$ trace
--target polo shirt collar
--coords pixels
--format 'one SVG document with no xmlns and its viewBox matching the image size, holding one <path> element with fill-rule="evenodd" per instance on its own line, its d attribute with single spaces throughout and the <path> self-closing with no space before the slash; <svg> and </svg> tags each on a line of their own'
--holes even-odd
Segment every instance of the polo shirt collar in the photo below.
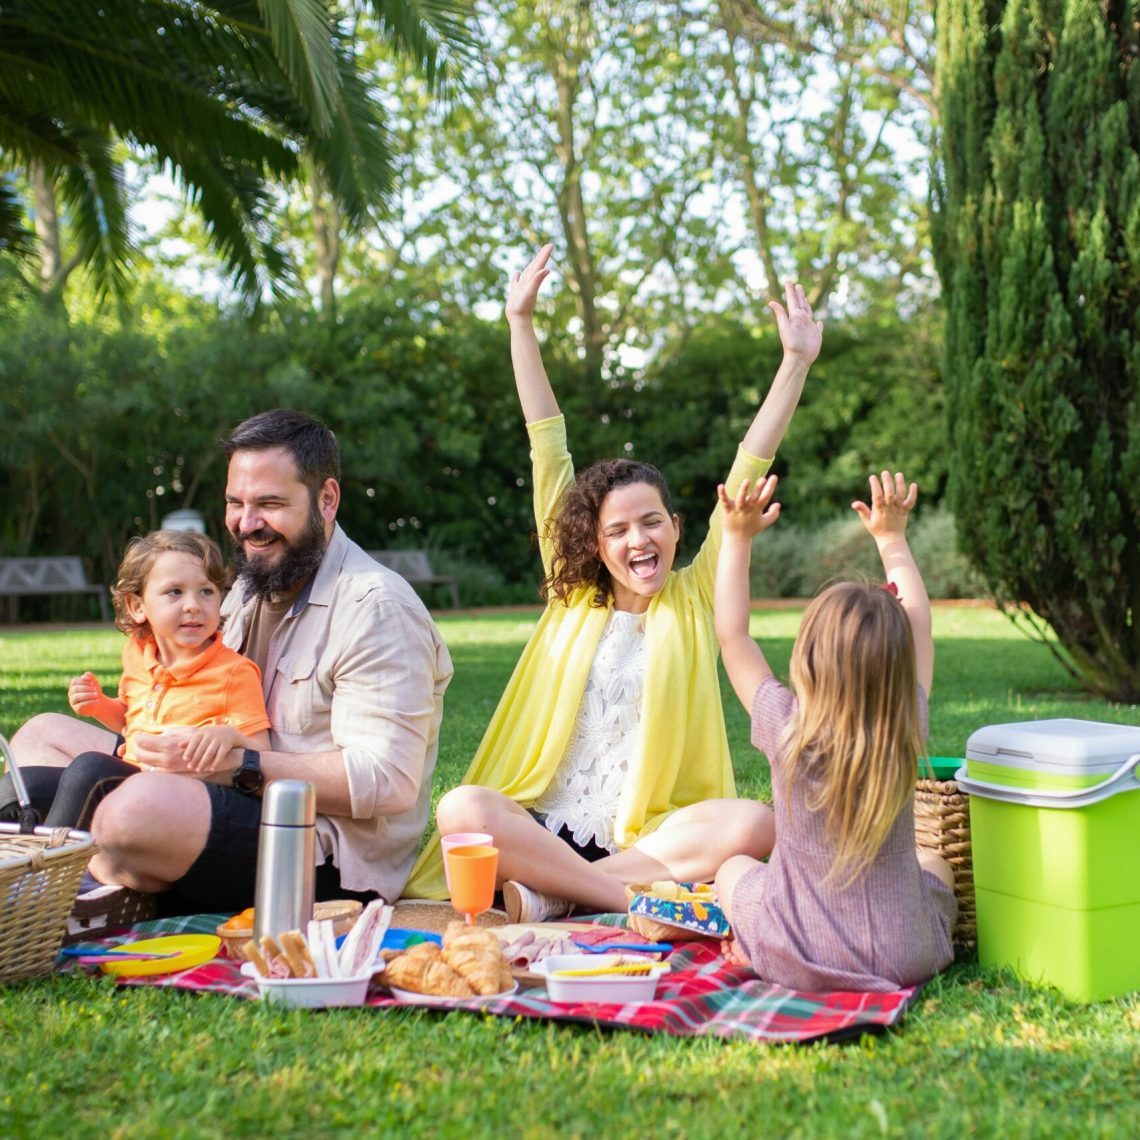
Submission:
<svg viewBox="0 0 1140 1140">
<path fill-rule="evenodd" d="M 153 637 L 140 639 L 144 666 L 151 675 L 163 674 L 177 681 L 182 681 L 192 676 L 212 661 L 223 651 L 224 643 L 220 634 L 215 634 L 209 646 L 188 661 L 169 666 L 163 664 L 157 657 L 157 644 Z"/>
</svg>

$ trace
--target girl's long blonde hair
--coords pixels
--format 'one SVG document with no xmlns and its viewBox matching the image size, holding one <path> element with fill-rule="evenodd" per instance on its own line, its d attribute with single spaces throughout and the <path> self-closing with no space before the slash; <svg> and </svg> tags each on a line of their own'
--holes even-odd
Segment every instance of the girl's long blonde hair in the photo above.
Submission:
<svg viewBox="0 0 1140 1140">
<path fill-rule="evenodd" d="M 807 609 L 791 656 L 790 681 L 798 700 L 798 712 L 781 739 L 786 789 L 790 789 L 799 769 L 810 765 L 820 781 L 806 806 L 824 813 L 826 834 L 835 846 L 834 859 L 825 881 L 849 885 L 870 865 L 913 792 L 917 759 L 924 747 L 918 707 L 915 650 L 910 623 L 900 602 L 880 586 L 856 582 L 836 583 L 817 596 Z"/>
</svg>

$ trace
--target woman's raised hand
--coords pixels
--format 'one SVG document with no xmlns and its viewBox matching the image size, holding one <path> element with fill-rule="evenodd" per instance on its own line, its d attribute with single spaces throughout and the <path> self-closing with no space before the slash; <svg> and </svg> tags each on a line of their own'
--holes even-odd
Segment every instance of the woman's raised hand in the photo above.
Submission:
<svg viewBox="0 0 1140 1140">
<path fill-rule="evenodd" d="M 785 356 L 801 357 L 810 365 L 818 356 L 822 341 L 823 322 L 814 320 L 811 307 L 807 300 L 803 287 L 797 283 L 788 282 L 786 286 L 786 308 L 777 301 L 771 301 L 767 303 L 775 316 Z"/>
<path fill-rule="evenodd" d="M 743 480 L 735 496 L 730 497 L 724 484 L 718 485 L 718 497 L 723 511 L 722 528 L 725 535 L 739 535 L 751 539 L 773 524 L 779 517 L 781 507 L 779 502 L 772 502 L 779 478 L 771 474 L 751 487 L 748 479 Z"/>
<path fill-rule="evenodd" d="M 531 261 L 523 270 L 512 275 L 505 308 L 506 319 L 510 322 L 517 319 L 527 321 L 531 319 L 539 290 L 543 281 L 550 275 L 551 271 L 547 264 L 553 251 L 553 244 L 549 243 L 542 247 Z"/>
<path fill-rule="evenodd" d="M 853 502 L 852 506 L 871 535 L 877 539 L 904 535 L 909 514 L 917 501 L 918 489 L 915 483 L 907 484 L 902 472 L 896 472 L 892 478 L 890 471 L 885 470 L 879 475 L 872 474 L 869 478 L 871 501 L 870 506 L 860 501 Z"/>
</svg>

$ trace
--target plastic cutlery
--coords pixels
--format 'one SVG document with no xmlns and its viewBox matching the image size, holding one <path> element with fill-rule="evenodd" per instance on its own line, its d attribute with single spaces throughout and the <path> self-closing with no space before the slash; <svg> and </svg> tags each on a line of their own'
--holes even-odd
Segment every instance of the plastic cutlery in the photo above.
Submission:
<svg viewBox="0 0 1140 1140">
<path fill-rule="evenodd" d="M 60 956 L 67 958 L 74 958 L 83 961 L 94 961 L 105 960 L 109 958 L 119 961 L 126 960 L 155 960 L 176 957 L 178 952 L 165 953 L 137 952 L 131 951 L 128 946 L 124 948 L 86 949 L 78 947 L 67 947 L 60 950 Z"/>
<path fill-rule="evenodd" d="M 647 952 L 671 952 L 673 948 L 671 944 L 663 943 L 616 943 L 594 944 L 576 940 L 572 940 L 575 946 L 590 954 L 603 954 L 619 950 Z"/>
</svg>

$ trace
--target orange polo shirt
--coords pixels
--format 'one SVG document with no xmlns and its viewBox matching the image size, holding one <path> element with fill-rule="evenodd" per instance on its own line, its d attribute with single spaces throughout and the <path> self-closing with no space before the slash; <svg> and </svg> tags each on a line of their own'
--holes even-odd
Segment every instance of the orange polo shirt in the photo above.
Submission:
<svg viewBox="0 0 1140 1140">
<path fill-rule="evenodd" d="M 227 646 L 217 634 L 209 646 L 190 661 L 169 669 L 158 661 L 154 639 L 129 638 L 123 650 L 119 696 L 126 708 L 123 734 L 126 740 L 125 759 L 137 763 L 131 742 L 135 733 L 159 733 L 166 727 L 226 724 L 247 735 L 270 728 L 258 666 Z"/>
</svg>

